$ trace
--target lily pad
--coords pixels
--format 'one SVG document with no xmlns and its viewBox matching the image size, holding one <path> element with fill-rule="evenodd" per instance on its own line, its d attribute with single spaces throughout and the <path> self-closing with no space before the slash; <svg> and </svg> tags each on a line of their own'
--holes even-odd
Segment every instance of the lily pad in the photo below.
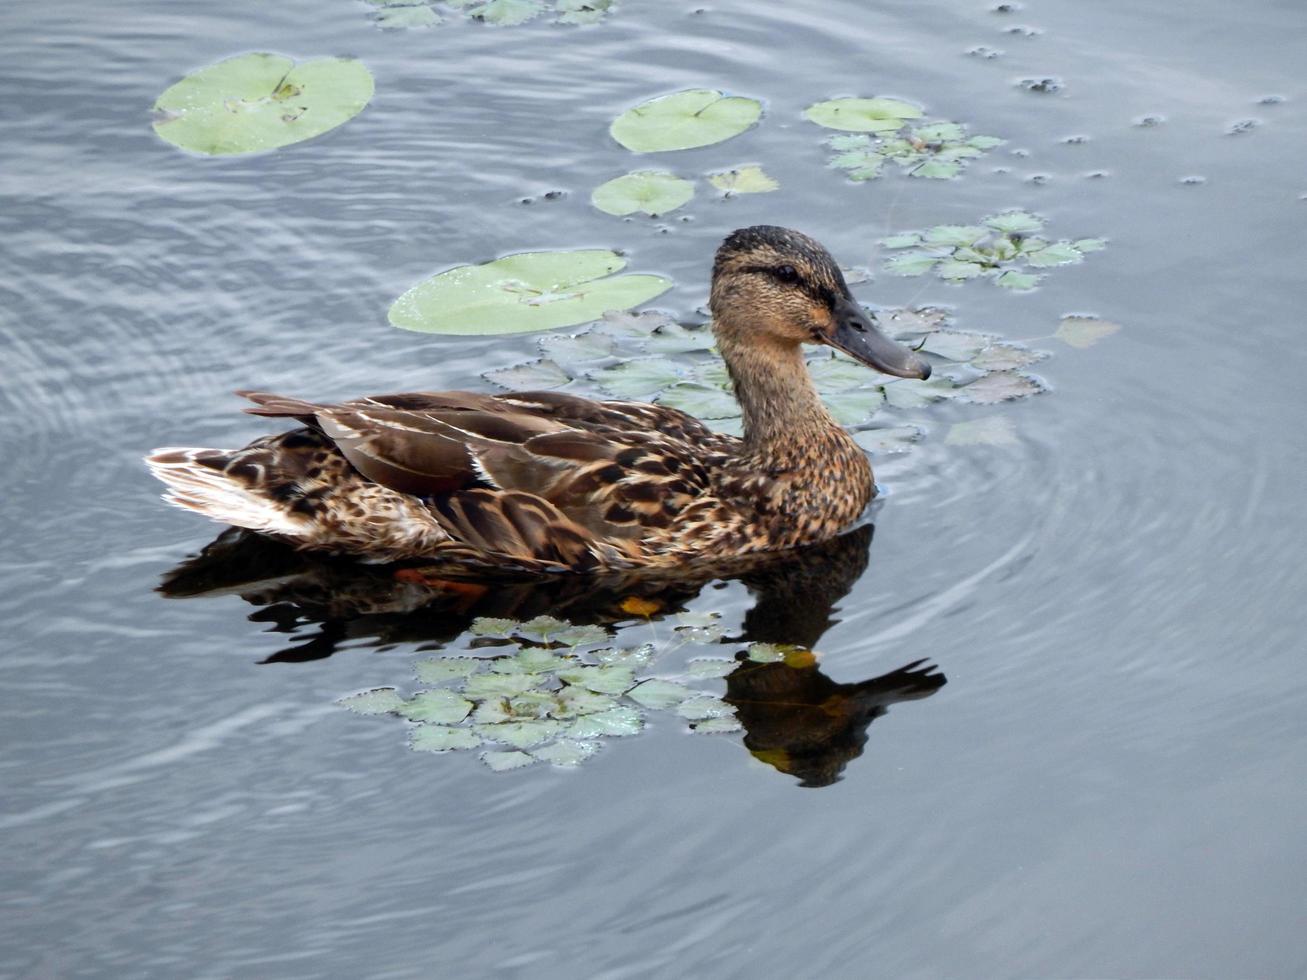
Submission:
<svg viewBox="0 0 1307 980">
<path fill-rule="evenodd" d="M 656 400 L 659 404 L 678 409 L 701 419 L 718 419 L 734 417 L 740 415 L 740 408 L 732 396 L 722 388 L 706 386 L 694 383 L 678 383 L 667 388 L 659 394 Z"/>
<path fill-rule="evenodd" d="M 1066 316 L 1061 321 L 1054 337 L 1075 348 L 1084 349 L 1117 332 L 1121 329 L 1119 324 L 1094 317 L 1080 316 Z"/>
<path fill-rule="evenodd" d="M 724 658 L 696 658 L 688 662 L 687 667 L 688 675 L 695 678 L 706 679 L 724 677 L 732 672 L 738 665 L 738 661 Z"/>
<path fill-rule="evenodd" d="M 533 756 L 521 751 L 494 751 L 486 752 L 481 755 L 481 761 L 495 772 L 502 772 L 525 767 L 533 764 L 537 761 Z"/>
<path fill-rule="evenodd" d="M 637 734 L 643 726 L 643 719 L 638 710 L 629 706 L 622 705 L 603 712 L 584 715 L 574 721 L 569 730 L 571 737 L 578 739 L 587 739 L 605 736 L 623 736 Z"/>
<path fill-rule="evenodd" d="M 1030 376 L 1011 371 L 991 373 L 959 389 L 958 396 L 962 401 L 977 404 L 993 404 L 1040 393 L 1045 390 L 1043 385 Z"/>
<path fill-rule="evenodd" d="M 694 695 L 695 692 L 681 684 L 654 678 L 642 682 L 627 692 L 626 696 L 647 708 L 654 709 L 666 708 L 679 703 Z"/>
<path fill-rule="evenodd" d="M 467 13 L 471 17 L 496 26 L 515 26 L 530 21 L 544 12 L 544 7 L 540 0 L 487 0 L 467 9 Z"/>
<path fill-rule="evenodd" d="M 335 703 L 358 714 L 367 715 L 377 715 L 397 712 L 405 702 L 395 689 L 387 687 L 370 690 L 338 699 Z"/>
<path fill-rule="evenodd" d="M 473 704 L 450 689 L 436 689 L 421 692 L 395 709 L 397 713 L 412 721 L 429 722 L 440 724 L 456 724 L 462 721 L 472 709 Z"/>
<path fill-rule="evenodd" d="M 908 103 L 891 98 L 841 98 L 813 104 L 805 110 L 804 116 L 811 121 L 827 128 L 853 132 L 892 132 L 902 127 L 905 120 L 922 117 L 922 110 Z"/>
<path fill-rule="evenodd" d="M 518 391 L 550 389 L 564 386 L 572 380 L 571 376 L 556 363 L 546 358 L 532 361 L 486 372 L 482 376 L 486 380 L 505 389 Z"/>
<path fill-rule="evenodd" d="M 709 182 L 728 196 L 735 194 L 764 193 L 778 190 L 780 186 L 779 182 L 769 176 L 756 163 L 730 170 L 712 173 L 708 175 Z"/>
<path fill-rule="evenodd" d="M 475 748 L 482 744 L 482 739 L 472 729 L 430 724 L 422 724 L 413 728 L 409 735 L 409 747 L 416 751 L 442 752 Z"/>
<path fill-rule="evenodd" d="M 154 104 L 154 129 L 161 137 L 179 148 L 208 155 L 231 155 L 265 151 L 310 139 L 336 128 L 358 114 L 372 97 L 375 85 L 371 74 L 361 62 L 347 58 L 324 58 L 297 64 L 292 59 L 271 53 L 248 53 L 221 61 L 190 74 L 164 91 Z"/>
<path fill-rule="evenodd" d="M 693 89 L 654 98 L 624 111 L 610 126 L 610 134 L 619 144 L 634 152 L 660 152 L 707 146 L 732 138 L 750 128 L 759 118 L 762 107 L 760 101 L 744 97 L 729 97 L 717 90 Z"/>
<path fill-rule="evenodd" d="M 1014 425 L 1011 420 L 1003 416 L 991 416 L 974 420 L 957 423 L 951 426 L 945 438 L 945 443 L 953 445 L 1010 445 L 1018 442 Z"/>
<path fill-rule="evenodd" d="M 599 743 L 592 741 L 581 741 L 570 739 L 563 739 L 534 750 L 530 753 L 537 759 L 558 767 L 576 767 L 594 755 L 599 747 Z"/>
<path fill-rule="evenodd" d="M 420 661 L 416 666 L 416 675 L 421 682 L 428 684 L 438 684 L 451 679 L 463 679 L 478 671 L 482 665 L 482 660 L 468 657 L 441 657 Z"/>
<path fill-rule="evenodd" d="M 591 203 L 600 210 L 612 215 L 621 216 L 639 212 L 652 216 L 664 214 L 682 206 L 694 197 L 694 186 L 692 182 L 663 171 L 636 171 L 610 180 L 596 188 L 591 195 Z"/>
<path fill-rule="evenodd" d="M 581 324 L 597 319 L 609 310 L 634 308 L 670 289 L 671 281 L 657 275 L 610 275 L 625 267 L 625 260 L 609 250 L 579 250 L 573 251 L 519 253 L 477 266 L 462 266 L 442 272 L 412 287 L 395 301 L 389 312 L 389 322 L 398 327 L 421 332 L 462 335 L 494 335 L 544 330 Z"/>
<path fill-rule="evenodd" d="M 549 720 L 534 720 L 532 721 L 508 721 L 495 724 L 478 725 L 476 731 L 483 739 L 509 745 L 515 748 L 523 749 L 538 745 L 553 738 L 559 731 L 561 727 L 558 722 Z"/>
<path fill-rule="evenodd" d="M 634 672 L 632 667 L 626 666 L 604 665 L 605 666 L 583 666 L 559 672 L 558 677 L 570 685 L 583 687 L 595 693 L 616 695 L 626 691 L 634 685 Z"/>
</svg>

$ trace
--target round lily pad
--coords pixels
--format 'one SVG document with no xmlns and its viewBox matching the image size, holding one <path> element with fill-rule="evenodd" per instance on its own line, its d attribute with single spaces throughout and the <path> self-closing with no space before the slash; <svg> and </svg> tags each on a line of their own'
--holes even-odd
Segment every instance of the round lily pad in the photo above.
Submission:
<svg viewBox="0 0 1307 980">
<path fill-rule="evenodd" d="M 624 267 L 626 260 L 607 250 L 580 250 L 574 251 L 517 253 L 486 264 L 453 268 L 419 283 L 400 296 L 389 309 L 389 321 L 397 327 L 422 332 L 461 335 L 494 335 L 545 330 L 587 323 L 612 310 L 626 310 L 655 298 L 671 287 L 671 281 L 656 275 L 610 276 Z"/>
<path fill-rule="evenodd" d="M 888 98 L 841 98 L 817 103 L 805 110 L 804 114 L 807 119 L 827 128 L 856 132 L 892 132 L 901 128 L 907 119 L 920 118 L 923 111 L 908 103 Z"/>
<path fill-rule="evenodd" d="M 290 58 L 268 53 L 248 53 L 202 68 L 165 90 L 155 103 L 155 132 L 179 148 L 209 155 L 233 155 L 269 150 L 306 140 L 335 128 L 358 114 L 373 96 L 374 82 L 369 70 L 359 61 L 347 58 L 324 58 L 297 64 Z"/>
<path fill-rule="evenodd" d="M 653 216 L 667 213 L 687 203 L 694 195 L 694 186 L 692 182 L 662 171 L 637 171 L 610 180 L 596 188 L 591 195 L 591 202 L 597 208 L 611 215 L 622 216 L 640 212 Z"/>
<path fill-rule="evenodd" d="M 729 97 L 717 90 L 693 89 L 654 98 L 625 111 L 610 125 L 610 133 L 619 144 L 635 152 L 660 152 L 712 145 L 738 135 L 753 125 L 761 114 L 761 102 L 747 97 Z"/>
</svg>

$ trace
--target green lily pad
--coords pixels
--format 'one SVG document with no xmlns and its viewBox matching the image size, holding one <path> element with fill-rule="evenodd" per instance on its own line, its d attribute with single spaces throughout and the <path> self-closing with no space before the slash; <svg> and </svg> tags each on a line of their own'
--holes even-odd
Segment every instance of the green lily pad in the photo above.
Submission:
<svg viewBox="0 0 1307 980">
<path fill-rule="evenodd" d="M 442 752 L 475 748 L 482 744 L 482 739 L 472 729 L 430 724 L 422 724 L 413 728 L 409 735 L 409 747 L 415 751 Z"/>
<path fill-rule="evenodd" d="M 1117 332 L 1121 329 L 1119 324 L 1094 317 L 1078 316 L 1066 316 L 1061 321 L 1054 337 L 1075 348 L 1084 349 Z"/>
<path fill-rule="evenodd" d="M 674 366 L 661 358 L 640 358 L 627 361 L 592 374 L 591 378 L 612 394 L 622 398 L 638 398 L 650 395 L 681 381 L 682 377 Z"/>
<path fill-rule="evenodd" d="M 573 369 L 580 364 L 608 358 L 614 355 L 614 338 L 606 334 L 591 330 L 574 335 L 558 334 L 546 336 L 539 341 L 539 347 L 549 361 L 560 366 L 560 370 L 566 372 Z"/>
<path fill-rule="evenodd" d="M 634 685 L 634 668 L 627 666 L 605 665 L 601 666 L 583 666 L 559 672 L 558 677 L 568 684 L 583 687 L 595 693 L 616 695 L 626 691 Z"/>
<path fill-rule="evenodd" d="M 557 635 L 571 628 L 571 623 L 545 614 L 515 625 L 513 634 L 533 639 L 543 643 L 551 642 Z"/>
<path fill-rule="evenodd" d="M 995 281 L 1001 287 L 1019 290 L 1026 290 L 1031 289 L 1038 285 L 1041 278 L 1037 275 L 1018 272 L 1014 270 L 1009 270 L 1002 273 Z"/>
<path fill-rule="evenodd" d="M 1044 389 L 1043 385 L 1030 376 L 1009 371 L 991 373 L 959 389 L 958 396 L 962 401 L 977 404 L 992 404 L 1041 393 Z"/>
<path fill-rule="evenodd" d="M 1010 419 L 1002 416 L 991 416 L 984 418 L 957 423 L 951 426 L 945 438 L 945 443 L 953 445 L 1006 445 L 1018 443 L 1014 424 Z"/>
<path fill-rule="evenodd" d="M 573 625 L 553 635 L 552 641 L 574 648 L 582 645 L 609 641 L 609 632 L 601 626 L 590 624 L 588 625 Z"/>
<path fill-rule="evenodd" d="M 974 278 L 985 274 L 987 270 L 981 265 L 971 262 L 946 259 L 937 264 L 935 271 L 941 278 L 958 281 Z"/>
<path fill-rule="evenodd" d="M 491 672 L 472 675 L 463 686 L 463 693 L 470 697 L 481 698 L 509 697 L 529 691 L 543 683 L 543 676 L 526 672 L 504 673 Z"/>
<path fill-rule="evenodd" d="M 742 97 L 729 97 L 717 90 L 693 89 L 653 98 L 623 112 L 610 126 L 610 134 L 619 144 L 634 152 L 660 152 L 707 146 L 732 138 L 750 128 L 760 117 L 762 106 L 758 100 Z"/>
<path fill-rule="evenodd" d="M 491 662 L 491 670 L 503 674 L 534 674 L 552 672 L 574 664 L 574 660 L 559 656 L 547 649 L 527 647 L 520 650 L 513 656 L 497 658 Z"/>
<path fill-rule="evenodd" d="M 695 695 L 695 692 L 681 684 L 654 678 L 642 682 L 627 692 L 626 696 L 647 708 L 654 709 L 667 708 Z"/>
<path fill-rule="evenodd" d="M 1086 253 L 1103 250 L 1108 246 L 1106 240 L 1090 238 L 1075 241 L 1073 245 L 1079 252 Z"/>
<path fill-rule="evenodd" d="M 638 710 L 629 706 L 622 705 L 602 712 L 584 715 L 572 722 L 568 733 L 574 739 L 589 739 L 604 736 L 623 736 L 637 734 L 643 726 L 643 719 Z"/>
<path fill-rule="evenodd" d="M 1079 262 L 1083 260 L 1082 253 L 1069 243 L 1065 242 L 1051 244 L 1044 248 L 1026 255 L 1026 260 L 1031 267 L 1042 268 Z"/>
<path fill-rule="evenodd" d="M 694 197 L 694 186 L 692 182 L 661 171 L 636 171 L 610 180 L 596 188 L 591 195 L 591 203 L 600 210 L 612 215 L 622 216 L 640 212 L 653 217 L 678 209 Z"/>
<path fill-rule="evenodd" d="M 1027 212 L 1019 210 L 1012 210 L 988 217 L 984 220 L 984 224 L 996 230 L 1009 234 L 1028 234 L 1040 231 L 1044 227 L 1041 219 Z"/>
<path fill-rule="evenodd" d="M 397 712 L 404 704 L 404 700 L 395 689 L 386 687 L 370 690 L 338 699 L 335 703 L 358 714 L 367 715 L 377 715 Z"/>
<path fill-rule="evenodd" d="M 421 682 L 428 684 L 438 684 L 451 679 L 463 679 L 480 670 L 483 662 L 479 659 L 467 657 L 441 657 L 420 661 L 416 666 L 416 675 Z"/>
<path fill-rule="evenodd" d="M 558 693 L 558 708 L 553 712 L 556 718 L 572 718 L 606 712 L 618 706 L 618 701 L 612 696 L 593 692 L 579 686 L 567 686 Z"/>
<path fill-rule="evenodd" d="M 182 149 L 209 155 L 231 155 L 265 151 L 307 140 L 336 128 L 360 113 L 374 93 L 374 80 L 362 62 L 347 58 L 324 58 L 297 64 L 290 58 L 268 53 L 248 53 L 221 61 L 190 74 L 164 91 L 154 104 L 154 128 L 160 137 Z"/>
<path fill-rule="evenodd" d="M 429 722 L 440 724 L 456 724 L 462 721 L 472 709 L 473 704 L 450 689 L 436 689 L 420 692 L 394 710 L 399 714 L 412 721 Z"/>
<path fill-rule="evenodd" d="M 822 398 L 833 418 L 842 425 L 856 425 L 867 421 L 880 408 L 884 401 L 884 394 L 875 387 L 846 390 L 827 394 Z"/>
<path fill-rule="evenodd" d="M 946 330 L 942 330 L 928 334 L 925 340 L 925 349 L 931 353 L 954 361 L 969 362 L 983 350 L 990 346 L 995 338 L 988 335 Z"/>
<path fill-rule="evenodd" d="M 676 713 L 687 720 L 698 721 L 725 716 L 733 714 L 734 709 L 719 698 L 711 695 L 701 694 L 683 701 L 676 708 Z"/>
<path fill-rule="evenodd" d="M 644 644 L 638 647 L 611 649 L 592 651 L 591 656 L 603 664 L 629 666 L 634 669 L 648 665 L 654 657 L 656 650 L 652 644 Z"/>
<path fill-rule="evenodd" d="M 972 366 L 981 371 L 999 371 L 1023 368 L 1043 359 L 1047 355 L 1026 348 L 1004 343 L 996 343 L 979 352 L 970 361 Z"/>
<path fill-rule="evenodd" d="M 732 672 L 738 665 L 738 661 L 722 658 L 697 658 L 689 661 L 686 670 L 688 675 L 695 678 L 706 679 L 724 677 Z"/>
<path fill-rule="evenodd" d="M 609 310 L 634 308 L 670 289 L 671 281 L 656 275 L 610 276 L 625 266 L 625 260 L 607 250 L 579 250 L 575 251 L 519 253 L 477 266 L 462 266 L 442 272 L 412 287 L 395 301 L 389 310 L 389 322 L 398 327 L 421 332 L 462 335 L 494 335 L 544 330 L 581 324 L 597 319 Z"/>
<path fill-rule="evenodd" d="M 537 761 L 533 756 L 521 751 L 494 751 L 486 752 L 481 755 L 481 761 L 495 772 L 502 772 L 525 767 L 533 764 Z"/>
<path fill-rule="evenodd" d="M 476 636 L 493 636 L 504 637 L 509 635 L 518 624 L 515 620 L 503 618 L 478 617 L 469 625 L 469 632 Z"/>
<path fill-rule="evenodd" d="M 955 160 L 933 159 L 925 161 L 911 169 L 910 174 L 915 177 L 939 179 L 947 179 L 957 176 L 961 170 L 961 164 Z"/>
<path fill-rule="evenodd" d="M 697 734 L 727 734 L 741 731 L 744 727 L 735 715 L 723 715 L 695 721 L 690 724 L 691 730 Z"/>
<path fill-rule="evenodd" d="M 920 276 L 929 271 L 941 260 L 941 256 L 923 252 L 914 251 L 897 254 L 887 261 L 886 266 L 887 271 L 897 275 L 906 276 Z"/>
<path fill-rule="evenodd" d="M 678 409 L 701 419 L 717 419 L 734 417 L 740 415 L 740 408 L 732 396 L 722 388 L 706 386 L 694 383 L 680 383 L 668 387 L 657 396 L 656 400 L 659 404 Z"/>
<path fill-rule="evenodd" d="M 887 403 L 892 407 L 899 409 L 916 409 L 945 398 L 953 397 L 956 393 L 956 386 L 952 380 L 945 376 L 938 375 L 925 382 L 914 382 L 907 384 L 895 380 L 882 386 Z"/>
<path fill-rule="evenodd" d="M 926 245 L 954 246 L 969 246 L 985 237 L 988 232 L 986 228 L 979 226 L 941 225 L 928 229 L 921 238 Z"/>
<path fill-rule="evenodd" d="M 557 767 L 576 767 L 594 755 L 599 747 L 599 743 L 594 741 L 579 741 L 571 739 L 563 739 L 530 752 L 534 757 Z"/>
<path fill-rule="evenodd" d="M 841 98 L 813 104 L 805 110 L 804 116 L 811 121 L 827 128 L 855 132 L 891 132 L 900 129 L 906 120 L 921 117 L 923 113 L 920 109 L 905 102 L 888 98 Z"/>
<path fill-rule="evenodd" d="M 880 239 L 880 244 L 886 248 L 891 249 L 896 249 L 916 247 L 922 243 L 922 238 L 920 234 L 915 232 L 910 232 Z"/>
<path fill-rule="evenodd" d="M 549 359 L 539 359 L 483 373 L 482 378 L 504 389 L 520 391 L 531 390 L 545 390 L 560 387 L 569 383 L 572 379 L 570 375 L 556 363 Z"/>
<path fill-rule="evenodd" d="M 709 182 L 728 196 L 735 194 L 764 193 L 778 190 L 780 186 L 779 182 L 769 176 L 756 163 L 730 170 L 712 173 L 708 175 Z"/>
<path fill-rule="evenodd" d="M 467 14 L 471 17 L 496 26 L 515 26 L 530 21 L 544 12 L 544 7 L 540 0 L 487 0 L 467 9 Z"/>
<path fill-rule="evenodd" d="M 861 387 L 869 382 L 875 376 L 867 367 L 846 357 L 827 354 L 823 351 L 807 361 L 807 366 L 814 383 L 823 394 Z"/>
<path fill-rule="evenodd" d="M 550 720 L 533 720 L 531 721 L 508 721 L 477 726 L 476 733 L 484 739 L 523 749 L 538 745 L 553 738 L 562 727 L 558 722 Z"/>
<path fill-rule="evenodd" d="M 380 28 L 387 29 L 409 29 L 433 26 L 442 22 L 442 18 L 431 7 L 420 4 L 398 6 L 386 5 L 376 13 L 375 21 Z"/>
</svg>

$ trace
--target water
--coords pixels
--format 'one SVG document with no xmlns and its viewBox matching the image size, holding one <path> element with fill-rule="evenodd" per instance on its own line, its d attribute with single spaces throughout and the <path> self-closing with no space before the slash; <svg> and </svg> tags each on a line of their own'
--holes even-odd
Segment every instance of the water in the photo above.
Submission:
<svg viewBox="0 0 1307 980">
<path fill-rule="evenodd" d="M 1307 31 L 1296 3 L 1190 4 L 1183 11 L 1047 0 L 1004 15 L 972 1 L 659 4 L 631 0 L 597 29 L 444 27 L 383 34 L 353 0 L 218 5 L 159 0 L 129 6 L 65 2 L 56 18 L 19 3 L 2 10 L 0 209 L 5 477 L 0 613 L 4 618 L 0 972 L 18 977 L 135 976 L 1300 976 L 1304 971 L 1304 669 L 1301 334 Z M 1014 205 L 1040 211 L 1056 235 L 1109 237 L 1112 245 L 1030 295 L 882 276 L 856 290 L 877 304 L 947 303 L 962 328 L 1044 338 L 1069 311 L 1118 321 L 1122 332 L 1083 352 L 1040 340 L 1050 394 L 990 410 L 1016 424 L 1014 448 L 945 444 L 947 423 L 987 412 L 934 408 L 923 447 L 877 472 L 889 489 L 861 575 L 786 596 L 737 581 L 687 590 L 688 609 L 720 612 L 730 632 L 812 633 L 828 677 L 851 684 L 930 656 L 949 681 L 924 700 L 891 706 L 832 785 L 812 789 L 749 755 L 738 736 L 693 737 L 665 716 L 580 769 L 489 773 L 470 757 L 408 753 L 399 723 L 355 717 L 331 705 L 342 693 L 408 681 L 419 646 L 467 647 L 457 618 L 283 616 L 235 596 L 180 601 L 153 592 L 163 574 L 210 539 L 212 527 L 160 505 L 138 457 L 155 444 L 238 445 L 266 429 L 237 413 L 231 388 L 253 386 L 324 398 L 380 391 L 481 385 L 477 372 L 529 356 L 532 339 L 434 339 L 387 327 L 388 302 L 432 270 L 532 247 L 615 247 L 678 284 L 658 305 L 687 316 L 705 301 L 708 258 L 725 231 L 759 221 L 802 227 L 851 264 L 866 264 L 886 231 L 968 221 Z M 152 99 L 186 71 L 246 49 L 361 56 L 377 77 L 378 97 L 356 120 L 315 142 L 245 159 L 195 159 L 162 144 L 148 126 Z M 765 124 L 729 143 L 652 160 L 686 175 L 758 160 L 783 191 L 721 202 L 704 195 L 669 219 L 623 222 L 589 208 L 589 189 L 634 164 L 604 133 L 616 112 L 655 93 L 711 85 L 766 99 Z M 905 96 L 1010 142 L 951 183 L 891 178 L 855 187 L 825 169 L 820 134 L 800 113 L 821 97 L 875 93 Z M 1064 83 L 1059 93 L 1029 93 L 1015 83 L 1049 76 Z M 631 642 L 668 630 L 629 627 Z"/>
</svg>

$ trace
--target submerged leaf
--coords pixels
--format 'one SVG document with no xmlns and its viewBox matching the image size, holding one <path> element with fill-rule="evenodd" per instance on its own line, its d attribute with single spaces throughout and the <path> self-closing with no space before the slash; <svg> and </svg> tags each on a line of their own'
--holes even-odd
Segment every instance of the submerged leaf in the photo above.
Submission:
<svg viewBox="0 0 1307 980">
<path fill-rule="evenodd" d="M 1000 286 L 1007 288 L 1021 290 L 1033 289 L 1039 282 L 1041 278 L 1037 275 L 1018 272 L 1014 270 L 1009 270 L 1002 273 L 995 281 Z"/>
<path fill-rule="evenodd" d="M 417 4 L 397 6 L 387 5 L 376 14 L 376 22 L 382 29 L 407 29 L 433 26 L 442 22 L 442 18 L 428 6 Z"/>
<path fill-rule="evenodd" d="M 1042 220 L 1033 215 L 1021 210 L 1012 210 L 988 217 L 983 222 L 990 227 L 1008 234 L 1026 234 L 1040 231 L 1043 227 Z"/>
<path fill-rule="evenodd" d="M 701 694 L 681 702 L 675 709 L 678 715 L 688 720 L 697 721 L 731 715 L 734 709 L 720 698 L 705 694 Z"/>
<path fill-rule="evenodd" d="M 1044 248 L 1027 255 L 1026 260 L 1030 266 L 1039 268 L 1079 262 L 1083 259 L 1081 252 L 1067 242 L 1049 244 Z"/>
<path fill-rule="evenodd" d="M 941 256 L 917 251 L 897 254 L 886 262 L 886 269 L 895 275 L 910 276 L 918 276 L 927 272 L 941 260 Z"/>
<path fill-rule="evenodd" d="M 562 24 L 577 25 L 597 23 L 609 12 L 614 0 L 556 0 L 555 7 L 559 14 L 556 21 Z"/>
<path fill-rule="evenodd" d="M 547 675 L 535 674 L 523 671 L 510 673 L 491 672 L 472 675 L 463 686 L 463 693 L 474 698 L 488 698 L 507 697 L 523 693 L 538 687 L 544 682 Z"/>
<path fill-rule="evenodd" d="M 738 661 L 724 658 L 697 658 L 689 661 L 687 665 L 688 676 L 704 679 L 724 677 L 732 672 L 738 665 Z"/>
<path fill-rule="evenodd" d="M 654 98 L 625 111 L 610 125 L 610 135 L 623 146 L 635 152 L 658 152 L 692 148 L 714 144 L 735 136 L 752 126 L 761 114 L 761 103 L 754 99 L 741 97 L 727 97 L 717 90 L 693 89 Z"/>
<path fill-rule="evenodd" d="M 1061 321 L 1054 337 L 1075 348 L 1084 349 L 1115 333 L 1121 329 L 1119 324 L 1099 318 L 1073 315 L 1064 317 Z"/>
<path fill-rule="evenodd" d="M 397 327 L 422 332 L 463 335 L 491 335 L 554 329 L 588 322 L 613 309 L 627 309 L 650 300 L 670 288 L 671 282 L 657 275 L 610 275 L 624 267 L 626 260 L 607 250 L 580 250 L 574 251 L 517 253 L 482 265 L 457 267 L 438 274 L 410 288 L 393 303 L 388 320 Z"/>
<path fill-rule="evenodd" d="M 313 138 L 337 127 L 357 115 L 371 99 L 375 88 L 372 76 L 362 62 L 349 58 L 323 58 L 297 64 L 288 57 L 267 53 L 248 53 L 221 61 L 190 74 L 164 91 L 155 102 L 155 132 L 178 148 L 209 155 L 234 155 L 274 149 Z"/>
<path fill-rule="evenodd" d="M 558 672 L 559 678 L 568 684 L 583 687 L 596 693 L 607 694 L 622 694 L 634 685 L 634 668 L 629 666 L 605 665 L 603 666 L 583 666 Z"/>
<path fill-rule="evenodd" d="M 477 725 L 476 731 L 483 739 L 509 745 L 515 748 L 523 749 L 540 744 L 554 737 L 562 727 L 559 722 L 550 720 L 532 720 L 528 721 L 507 721 L 494 724 Z"/>
<path fill-rule="evenodd" d="M 608 358 L 614 354 L 614 338 L 606 334 L 591 329 L 578 334 L 554 334 L 543 337 L 539 342 L 540 349 L 547 359 L 559 365 L 565 373 L 579 364 Z"/>
<path fill-rule="evenodd" d="M 1045 354 L 1022 347 L 1004 343 L 996 343 L 979 352 L 970 362 L 972 367 L 984 371 L 999 371 L 1016 369 L 1028 366 L 1044 358 Z"/>
<path fill-rule="evenodd" d="M 734 417 L 740 415 L 740 408 L 732 396 L 723 389 L 692 383 L 680 383 L 671 386 L 659 394 L 656 400 L 659 404 L 678 409 L 701 419 L 717 419 Z"/>
<path fill-rule="evenodd" d="M 624 398 L 638 398 L 651 395 L 679 382 L 682 377 L 674 366 L 662 358 L 638 358 L 592 373 L 590 377 L 613 395 Z"/>
<path fill-rule="evenodd" d="M 687 203 L 694 195 L 694 183 L 662 171 L 637 171 L 610 180 L 596 188 L 591 195 L 591 203 L 597 208 L 611 215 L 622 216 L 638 212 L 653 216 L 667 213 Z"/>
</svg>

